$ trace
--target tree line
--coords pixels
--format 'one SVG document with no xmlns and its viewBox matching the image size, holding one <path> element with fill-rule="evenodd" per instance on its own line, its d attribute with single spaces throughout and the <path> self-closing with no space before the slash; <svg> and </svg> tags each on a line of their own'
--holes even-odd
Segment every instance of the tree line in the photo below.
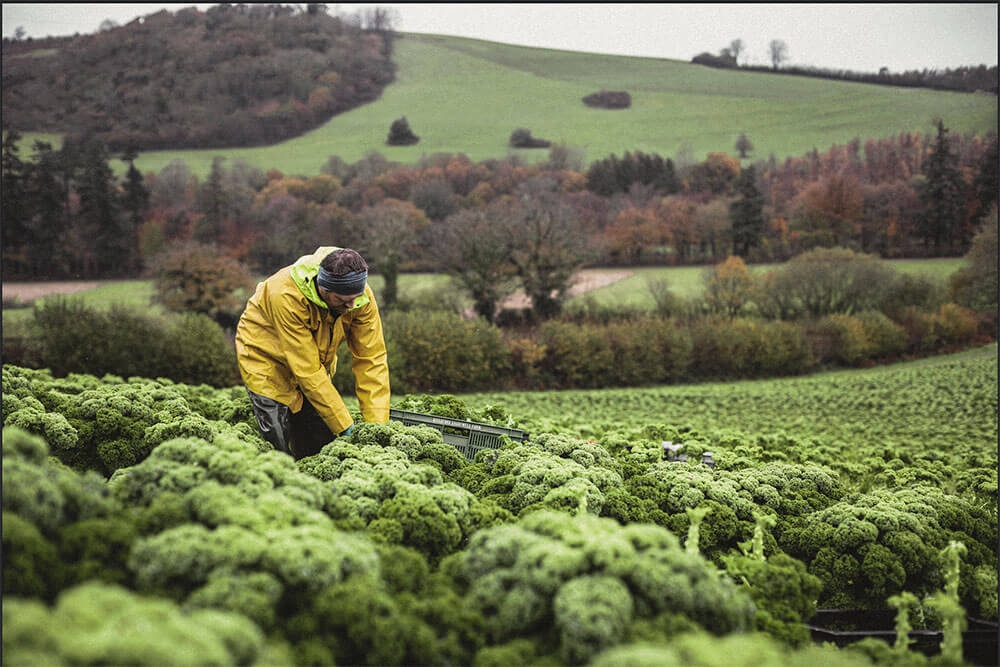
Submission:
<svg viewBox="0 0 1000 667">
<path fill-rule="evenodd" d="M 192 6 L 174 13 L 162 10 L 119 27 L 71 37 L 3 41 L 3 125 L 24 132 L 50 132 L 97 139 L 114 151 L 247 146 L 271 144 L 300 135 L 323 124 L 334 115 L 376 99 L 396 75 L 391 56 L 393 14 L 379 7 L 351 16 L 328 16 L 325 4 L 299 5 L 222 3 L 203 12 Z"/>
<path fill-rule="evenodd" d="M 255 275 L 273 271 L 323 242 L 357 247 L 386 280 L 383 301 L 393 304 L 398 274 L 407 271 L 447 272 L 457 277 L 484 317 L 493 317 L 498 301 L 518 288 L 530 295 L 539 314 L 557 313 L 574 271 L 584 265 L 715 264 L 732 254 L 754 262 L 785 260 L 814 248 L 836 246 L 885 257 L 962 256 L 997 197 L 997 137 L 953 136 L 939 120 L 934 135 L 912 134 L 853 142 L 779 162 L 774 156 L 742 167 L 740 160 L 721 153 L 696 162 L 637 152 L 609 156 L 584 168 L 564 145 L 551 147 L 548 161 L 526 166 L 514 156 L 475 163 L 459 153 L 427 156 L 414 165 L 397 164 L 374 152 L 351 165 L 333 155 L 314 176 L 296 176 L 217 158 L 203 180 L 178 159 L 156 173 L 141 174 L 133 167 L 134 153 L 113 154 L 102 143 L 67 141 L 60 150 L 37 141 L 29 158 L 21 158 L 17 132 L 8 132 L 3 141 L 3 279 L 80 279 L 136 277 L 154 268 L 158 259 L 180 244 L 193 243 L 217 248 L 216 257 L 242 263 Z M 110 160 L 124 160 L 129 166 L 123 178 L 115 177 Z"/>
<path fill-rule="evenodd" d="M 998 83 L 1000 79 L 997 66 L 980 65 L 938 69 L 907 70 L 903 72 L 891 72 L 888 67 L 883 67 L 876 73 L 798 65 L 784 66 L 789 57 L 788 43 L 780 39 L 771 40 L 768 45 L 768 56 L 771 63 L 770 67 L 761 65 L 739 64 L 739 58 L 747 49 L 742 39 L 735 39 L 717 53 L 702 52 L 692 58 L 692 63 L 718 68 L 785 74 L 852 82 L 907 87 L 914 87 L 961 92 L 998 94 Z"/>
</svg>

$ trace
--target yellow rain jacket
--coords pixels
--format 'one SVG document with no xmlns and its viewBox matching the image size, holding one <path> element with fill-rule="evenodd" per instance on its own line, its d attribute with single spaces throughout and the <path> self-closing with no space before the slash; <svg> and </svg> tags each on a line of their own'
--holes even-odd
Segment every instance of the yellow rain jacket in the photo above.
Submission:
<svg viewBox="0 0 1000 667">
<path fill-rule="evenodd" d="M 292 265 L 282 269 L 258 285 L 237 326 L 235 346 L 242 379 L 249 390 L 288 406 L 293 413 L 298 413 L 306 397 L 334 434 L 340 434 L 352 424 L 353 420 L 339 392 L 334 388 L 331 377 L 336 368 L 338 347 L 345 339 L 353 357 L 352 369 L 356 382 L 356 392 L 365 421 L 384 423 L 389 419 L 390 388 L 386 349 L 379 311 L 370 286 L 366 285 L 363 296 L 355 300 L 354 308 L 333 312 L 319 296 L 315 281 L 320 262 L 337 247 L 319 247 L 315 253 L 301 257 Z"/>
</svg>

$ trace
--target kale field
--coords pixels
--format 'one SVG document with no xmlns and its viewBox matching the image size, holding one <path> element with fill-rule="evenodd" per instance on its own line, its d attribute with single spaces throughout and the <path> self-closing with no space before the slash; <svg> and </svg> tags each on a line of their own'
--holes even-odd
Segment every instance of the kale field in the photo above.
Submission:
<svg viewBox="0 0 1000 667">
<path fill-rule="evenodd" d="M 902 364 L 779 380 L 615 390 L 393 397 L 393 407 L 526 430 L 529 438 L 481 450 L 468 461 L 430 425 L 362 424 L 315 456 L 296 461 L 259 439 L 245 391 L 138 378 L 67 376 L 6 365 L 3 369 L 3 664 L 288 665 L 843 665 L 996 664 L 997 576 L 997 346 L 993 346 Z M 839 646 L 817 640 L 818 610 L 889 611 L 889 635 Z M 989 628 L 985 649 L 972 627 Z M 931 648 L 908 643 L 931 636 Z"/>
</svg>

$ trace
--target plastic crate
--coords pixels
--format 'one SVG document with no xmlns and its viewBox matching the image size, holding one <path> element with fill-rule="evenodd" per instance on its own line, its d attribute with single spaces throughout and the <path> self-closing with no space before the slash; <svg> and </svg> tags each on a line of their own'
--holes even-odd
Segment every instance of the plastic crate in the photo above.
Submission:
<svg viewBox="0 0 1000 667">
<path fill-rule="evenodd" d="M 513 441 L 522 442 L 528 439 L 529 433 L 525 431 L 488 424 L 390 408 L 390 420 L 397 421 L 407 425 L 422 425 L 429 426 L 441 431 L 445 442 L 456 447 L 469 461 L 473 461 L 477 452 L 486 449 L 500 449 L 504 444 L 503 435 Z"/>
<path fill-rule="evenodd" d="M 894 644 L 896 637 L 895 626 L 895 609 L 856 610 L 850 609 L 819 609 L 807 624 L 813 640 L 820 643 L 832 642 L 840 648 L 865 638 L 878 638 L 890 645 Z M 998 626 L 996 622 L 967 617 L 967 628 L 963 633 L 963 658 L 971 665 L 979 667 L 995 667 L 998 662 Z M 914 629 L 909 632 L 909 638 L 913 642 L 910 648 L 930 657 L 939 654 L 943 631 Z"/>
</svg>

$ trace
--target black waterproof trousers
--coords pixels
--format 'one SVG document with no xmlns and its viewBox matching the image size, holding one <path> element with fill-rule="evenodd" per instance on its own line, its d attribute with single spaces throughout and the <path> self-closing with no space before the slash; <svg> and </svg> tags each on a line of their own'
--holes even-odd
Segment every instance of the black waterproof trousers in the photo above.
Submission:
<svg viewBox="0 0 1000 667">
<path fill-rule="evenodd" d="M 302 410 L 297 413 L 292 413 L 289 407 L 248 390 L 254 414 L 262 437 L 278 450 L 289 454 L 297 460 L 317 453 L 336 437 L 330 430 L 308 399 L 304 399 Z"/>
</svg>

